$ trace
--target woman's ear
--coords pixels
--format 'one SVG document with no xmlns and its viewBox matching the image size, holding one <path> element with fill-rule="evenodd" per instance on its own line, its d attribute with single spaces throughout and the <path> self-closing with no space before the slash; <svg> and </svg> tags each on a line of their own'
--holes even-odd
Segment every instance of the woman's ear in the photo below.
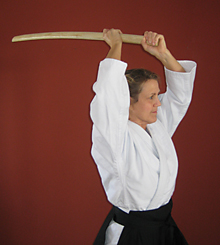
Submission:
<svg viewBox="0 0 220 245">
<path fill-rule="evenodd" d="M 130 97 L 130 101 L 129 112 L 129 120 L 132 120 L 134 112 L 134 110 L 133 106 L 135 102 L 133 98 Z"/>
<path fill-rule="evenodd" d="M 131 96 L 130 99 L 130 106 L 134 104 L 134 100 Z"/>
</svg>

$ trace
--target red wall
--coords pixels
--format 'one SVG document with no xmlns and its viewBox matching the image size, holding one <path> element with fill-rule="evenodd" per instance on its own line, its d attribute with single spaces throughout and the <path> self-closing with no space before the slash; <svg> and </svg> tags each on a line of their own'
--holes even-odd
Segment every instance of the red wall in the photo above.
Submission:
<svg viewBox="0 0 220 245">
<path fill-rule="evenodd" d="M 190 244 L 211 245 L 220 244 L 219 229 L 219 120 L 219 81 L 218 77 L 219 63 L 219 1 L 186 0 L 182 1 L 140 1 L 111 1 L 97 0 L 89 1 L 77 0 L 19 1 L 7 0 L 0 3 L 0 160 L 0 244 L 21 245 L 19 244 L 47 245 L 92 244 L 100 226 L 110 207 L 104 194 L 96 167 L 90 155 L 92 124 L 89 115 L 89 105 L 94 95 L 91 88 L 95 80 L 99 61 L 105 57 L 108 49 L 105 43 L 100 41 L 54 40 L 11 43 L 11 38 L 16 35 L 39 32 L 60 31 L 100 31 L 104 28 L 120 28 L 124 33 L 141 34 L 146 30 L 154 30 L 165 35 L 168 47 L 177 59 L 191 59 L 197 61 L 198 67 L 193 100 L 187 115 L 180 125 L 174 137 L 180 165 L 174 201 L 173 215 Z M 163 68 L 159 62 L 142 51 L 141 46 L 125 44 L 123 48 L 123 59 L 129 63 L 129 68 L 144 67 L 157 72 L 163 77 Z"/>
</svg>

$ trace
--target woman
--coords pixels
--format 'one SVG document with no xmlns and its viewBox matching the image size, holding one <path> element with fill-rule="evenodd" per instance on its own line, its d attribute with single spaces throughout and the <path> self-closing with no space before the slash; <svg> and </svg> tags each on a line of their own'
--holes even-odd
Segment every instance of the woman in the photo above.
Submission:
<svg viewBox="0 0 220 245">
<path fill-rule="evenodd" d="M 121 61 L 121 52 L 122 46 L 121 31 L 113 29 L 109 30 L 104 29 L 103 34 L 104 39 L 110 48 L 106 58 L 100 63 L 97 80 L 93 87 L 96 94 L 91 104 L 91 116 L 93 123 L 92 142 L 93 140 L 92 155 L 97 165 L 108 200 L 113 206 L 98 235 L 94 244 L 124 244 L 129 245 L 150 244 L 188 244 L 171 217 L 172 201 L 171 197 L 174 191 L 178 165 L 176 153 L 171 138 L 173 134 L 186 112 L 191 100 L 196 67 L 195 63 L 191 61 L 185 61 L 177 62 L 167 48 L 163 35 L 152 32 L 145 32 L 142 42 L 143 50 L 156 57 L 165 67 L 167 89 L 166 93 L 159 95 L 158 75 L 142 69 L 126 70 L 127 64 Z"/>
</svg>

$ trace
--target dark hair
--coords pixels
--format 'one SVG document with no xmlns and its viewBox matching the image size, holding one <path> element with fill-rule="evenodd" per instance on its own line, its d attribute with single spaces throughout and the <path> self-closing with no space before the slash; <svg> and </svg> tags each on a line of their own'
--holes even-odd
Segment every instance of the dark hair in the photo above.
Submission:
<svg viewBox="0 0 220 245">
<path fill-rule="evenodd" d="M 125 72 L 125 75 L 127 79 L 129 87 L 130 93 L 130 97 L 133 98 L 136 103 L 138 101 L 138 97 L 140 93 L 142 90 L 143 84 L 148 80 L 153 79 L 159 82 L 159 80 L 160 80 L 158 75 L 152 72 L 145 69 L 130 69 Z"/>
</svg>

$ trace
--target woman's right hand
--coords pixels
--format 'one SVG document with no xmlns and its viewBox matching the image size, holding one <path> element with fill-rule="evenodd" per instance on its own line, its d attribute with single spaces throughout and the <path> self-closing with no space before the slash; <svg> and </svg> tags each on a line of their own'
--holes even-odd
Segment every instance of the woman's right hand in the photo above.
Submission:
<svg viewBox="0 0 220 245">
<path fill-rule="evenodd" d="M 111 58 L 119 60 L 121 60 L 122 39 L 121 36 L 122 32 L 118 29 L 104 29 L 103 32 L 103 38 L 105 41 L 110 47 L 110 49 L 106 57 L 107 58 Z"/>
<path fill-rule="evenodd" d="M 117 29 L 104 29 L 103 32 L 103 38 L 105 41 L 111 48 L 115 45 L 122 44 L 122 40 L 121 35 L 122 34 L 121 30 Z"/>
</svg>

